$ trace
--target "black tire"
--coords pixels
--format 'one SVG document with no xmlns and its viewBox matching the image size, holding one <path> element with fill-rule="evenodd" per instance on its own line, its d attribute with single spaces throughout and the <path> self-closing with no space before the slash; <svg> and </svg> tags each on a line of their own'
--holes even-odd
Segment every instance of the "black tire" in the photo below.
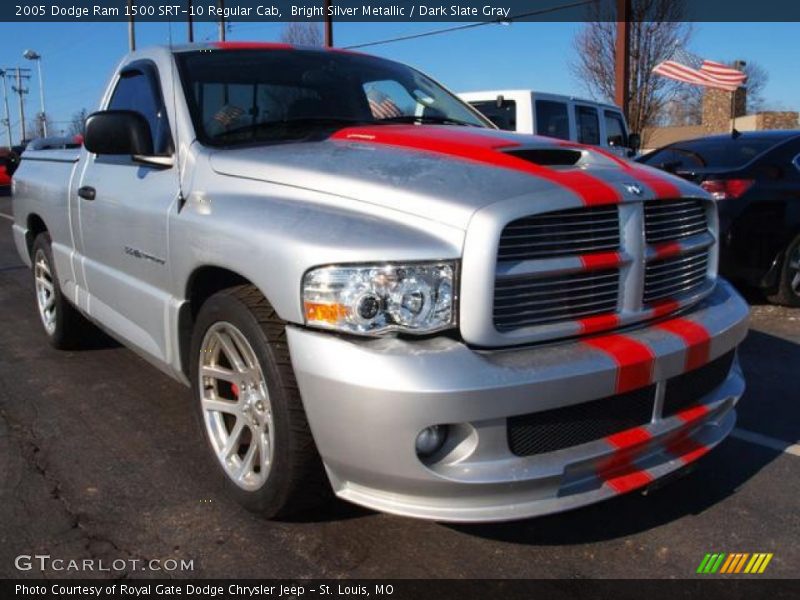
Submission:
<svg viewBox="0 0 800 600">
<path fill-rule="evenodd" d="M 192 337 L 190 374 L 196 415 L 209 451 L 208 455 L 221 477 L 228 492 L 245 508 L 270 519 L 281 518 L 318 506 L 331 498 L 331 491 L 307 421 L 290 360 L 286 336 L 285 324 L 257 288 L 251 285 L 242 285 L 227 289 L 212 296 L 203 304 L 198 314 Z M 254 351 L 265 378 L 271 407 L 274 433 L 273 458 L 266 480 L 260 488 L 253 491 L 242 489 L 228 475 L 217 456 L 204 420 L 200 373 L 201 347 L 207 331 L 217 323 L 229 323 L 241 332 Z"/>
<path fill-rule="evenodd" d="M 768 299 L 771 303 L 794 307 L 800 307 L 800 236 L 798 236 L 788 245 L 782 262 L 779 282 L 776 292 L 767 296 Z"/>
<path fill-rule="evenodd" d="M 36 290 L 37 263 L 40 259 L 44 260 L 51 276 L 53 300 L 53 306 L 55 311 L 54 326 L 50 329 L 45 325 L 44 318 L 38 304 L 39 300 L 37 295 L 37 311 L 50 344 L 57 349 L 74 349 L 80 347 L 81 342 L 88 329 L 88 323 L 78 311 L 63 295 L 59 285 L 51 248 L 51 240 L 48 232 L 42 232 L 35 238 L 32 248 L 32 253 L 34 288 Z"/>
</svg>

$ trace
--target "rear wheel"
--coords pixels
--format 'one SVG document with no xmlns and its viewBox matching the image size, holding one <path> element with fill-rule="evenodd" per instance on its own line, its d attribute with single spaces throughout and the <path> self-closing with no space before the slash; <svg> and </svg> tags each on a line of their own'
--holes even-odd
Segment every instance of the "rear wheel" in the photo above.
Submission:
<svg viewBox="0 0 800 600">
<path fill-rule="evenodd" d="M 778 289 L 776 293 L 768 296 L 769 301 L 778 304 L 796 307 L 800 306 L 800 236 L 797 236 L 789 245 L 786 251 L 781 271 Z"/>
<path fill-rule="evenodd" d="M 87 323 L 84 319 L 63 295 L 60 289 L 51 250 L 51 240 L 49 234 L 45 232 L 37 235 L 32 248 L 33 272 L 37 306 L 41 322 L 52 346 L 59 349 L 69 349 L 77 347 L 86 331 Z"/>
<path fill-rule="evenodd" d="M 242 505 L 269 518 L 286 516 L 318 504 L 329 496 L 329 488 L 304 412 L 289 358 L 284 324 L 255 286 L 242 285 L 217 293 L 204 303 L 198 315 L 192 343 L 192 382 L 198 416 L 216 469 L 220 472 L 229 491 Z"/>
</svg>

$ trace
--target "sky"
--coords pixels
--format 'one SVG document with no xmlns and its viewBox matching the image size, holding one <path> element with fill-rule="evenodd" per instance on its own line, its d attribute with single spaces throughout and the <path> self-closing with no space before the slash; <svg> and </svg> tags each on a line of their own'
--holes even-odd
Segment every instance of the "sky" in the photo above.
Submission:
<svg viewBox="0 0 800 600">
<path fill-rule="evenodd" d="M 432 76 L 454 91 L 513 88 L 533 89 L 546 92 L 588 96 L 582 85 L 570 72 L 569 65 L 576 57 L 572 39 L 583 23 L 513 23 L 509 25 L 492 24 L 447 34 L 371 47 L 365 51 L 412 65 Z M 39 84 L 35 64 L 22 58 L 23 52 L 30 47 L 42 56 L 46 111 L 55 122 L 56 133 L 67 128 L 73 114 L 83 108 L 95 110 L 110 75 L 127 49 L 127 23 L 0 23 L 0 68 L 19 66 L 33 69 L 25 105 L 27 121 L 39 111 Z M 800 23 L 694 23 L 692 41 L 687 49 L 704 58 L 726 61 L 742 59 L 759 63 L 768 71 L 769 79 L 764 95 L 769 109 L 800 110 L 800 83 L 796 56 L 797 40 L 800 35 Z M 450 26 L 455 23 L 334 23 L 334 41 L 337 46 L 353 45 Z M 279 23 L 234 23 L 228 35 L 229 40 L 278 40 L 284 24 Z M 169 43 L 170 25 L 166 23 L 136 23 L 137 46 Z M 216 24 L 195 23 L 195 40 L 216 40 Z M 15 142 L 19 136 L 18 96 L 12 95 L 9 81 L 9 100 Z M 174 23 L 171 27 L 173 40 L 179 44 L 186 40 L 186 24 Z"/>
</svg>

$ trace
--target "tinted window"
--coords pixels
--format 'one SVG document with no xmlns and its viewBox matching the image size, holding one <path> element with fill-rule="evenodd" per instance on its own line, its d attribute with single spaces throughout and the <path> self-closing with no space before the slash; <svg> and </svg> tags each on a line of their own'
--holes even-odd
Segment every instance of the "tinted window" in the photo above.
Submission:
<svg viewBox="0 0 800 600">
<path fill-rule="evenodd" d="M 504 100 L 501 106 L 497 107 L 497 100 L 485 101 L 471 102 L 472 106 L 492 121 L 495 125 L 501 129 L 511 131 L 516 131 L 517 121 L 517 109 L 516 102 L 512 100 Z"/>
<path fill-rule="evenodd" d="M 567 140 L 570 140 L 569 129 L 569 122 L 567 105 L 561 102 L 541 100 L 537 100 L 535 104 L 536 106 L 536 134 Z"/>
<path fill-rule="evenodd" d="M 160 91 L 157 86 L 146 73 L 138 70 L 131 70 L 123 73 L 117 85 L 110 102 L 108 108 L 115 110 L 129 110 L 138 112 L 143 115 L 149 124 L 153 138 L 153 147 L 156 154 L 171 154 L 171 139 L 166 115 Z"/>
<path fill-rule="evenodd" d="M 426 76 L 406 66 L 383 59 L 352 53 L 336 53 L 312 50 L 247 49 L 179 53 L 177 57 L 181 77 L 198 137 L 203 143 L 220 146 L 258 142 L 304 139 L 355 123 L 384 123 L 389 119 L 413 122 L 415 117 L 428 117 L 432 120 L 455 121 L 482 127 L 488 125 L 462 102 Z"/>
<path fill-rule="evenodd" d="M 595 108 L 584 106 L 575 106 L 576 115 L 576 119 L 578 131 L 578 141 L 585 144 L 596 145 L 600 144 L 599 122 L 597 110 Z"/>
<path fill-rule="evenodd" d="M 604 111 L 604 117 L 606 130 L 607 144 L 610 146 L 616 146 L 627 147 L 628 143 L 627 134 L 625 128 L 624 121 L 621 114 L 614 111 Z"/>
<path fill-rule="evenodd" d="M 730 139 L 704 139 L 677 143 L 652 153 L 643 158 L 642 162 L 656 166 L 680 170 L 690 168 L 735 168 L 743 166 L 774 145 L 777 141 L 766 139 L 746 139 L 740 138 L 736 140 Z"/>
</svg>

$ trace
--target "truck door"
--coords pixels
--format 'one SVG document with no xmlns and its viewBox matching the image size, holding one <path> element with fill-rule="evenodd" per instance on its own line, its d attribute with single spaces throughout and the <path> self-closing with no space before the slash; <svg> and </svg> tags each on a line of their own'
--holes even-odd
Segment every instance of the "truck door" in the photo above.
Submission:
<svg viewBox="0 0 800 600">
<path fill-rule="evenodd" d="M 78 186 L 78 200 L 83 252 L 82 259 L 88 292 L 87 311 L 97 320 L 125 338 L 127 342 L 158 359 L 165 359 L 165 308 L 170 297 L 170 273 L 167 228 L 169 211 L 178 197 L 178 177 L 176 167 L 162 168 L 135 163 L 129 156 L 90 155 Z M 138 111 L 150 124 L 155 154 L 170 156 L 174 150 L 156 67 L 149 61 L 136 61 L 121 71 L 107 108 Z"/>
</svg>

